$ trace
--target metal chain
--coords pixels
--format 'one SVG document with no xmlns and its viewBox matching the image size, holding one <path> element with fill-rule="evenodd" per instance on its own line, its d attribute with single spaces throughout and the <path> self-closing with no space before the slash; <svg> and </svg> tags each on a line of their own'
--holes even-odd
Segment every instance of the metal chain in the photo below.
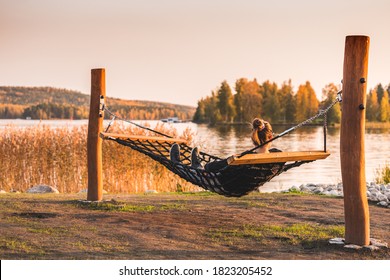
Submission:
<svg viewBox="0 0 390 280">
<path fill-rule="evenodd" d="M 327 108 L 320 110 L 319 111 L 317 114 L 293 127 L 293 129 L 296 129 L 301 127 L 309 123 L 310 123 L 317 118 L 327 113 L 337 102 L 341 102 L 342 101 L 341 96 L 341 91 L 339 91 L 336 98 Z"/>
</svg>

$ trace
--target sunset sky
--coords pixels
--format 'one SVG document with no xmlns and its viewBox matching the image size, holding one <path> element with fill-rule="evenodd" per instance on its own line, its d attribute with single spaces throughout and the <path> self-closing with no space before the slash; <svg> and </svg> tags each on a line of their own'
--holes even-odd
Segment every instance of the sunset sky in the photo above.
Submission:
<svg viewBox="0 0 390 280">
<path fill-rule="evenodd" d="M 226 79 L 233 88 L 236 79 L 244 77 L 262 82 L 268 80 L 278 83 L 291 79 L 295 90 L 305 81 L 309 80 L 320 98 L 323 86 L 332 82 L 339 86 L 342 76 L 345 36 L 350 35 L 368 35 L 371 39 L 369 63 L 368 88 L 380 83 L 390 84 L 390 0 L 328 0 L 324 1 L 302 0 L 289 1 L 285 0 L 132 0 L 0 0 L 0 86 L 50 86 L 76 90 L 90 94 L 90 69 L 95 68 L 106 68 L 107 96 L 118 98 L 159 101 L 196 106 L 198 100 L 208 95 Z"/>
</svg>

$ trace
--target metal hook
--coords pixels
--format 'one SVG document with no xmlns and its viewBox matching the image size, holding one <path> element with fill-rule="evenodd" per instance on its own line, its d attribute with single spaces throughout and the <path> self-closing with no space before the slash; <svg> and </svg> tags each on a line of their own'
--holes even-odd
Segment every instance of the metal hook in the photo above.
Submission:
<svg viewBox="0 0 390 280">
<path fill-rule="evenodd" d="M 336 98 L 336 99 L 338 102 L 342 102 L 342 91 L 341 90 L 337 93 Z"/>
<path fill-rule="evenodd" d="M 99 111 L 99 117 L 103 117 L 103 113 L 105 108 L 104 96 L 102 95 L 100 95 Z"/>
</svg>

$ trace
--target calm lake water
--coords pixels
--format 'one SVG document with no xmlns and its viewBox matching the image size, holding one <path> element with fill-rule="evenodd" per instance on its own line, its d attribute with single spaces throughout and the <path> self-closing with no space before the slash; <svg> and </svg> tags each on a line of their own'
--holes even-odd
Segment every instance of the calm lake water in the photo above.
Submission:
<svg viewBox="0 0 390 280">
<path fill-rule="evenodd" d="M 261 188 L 262 191 L 278 191 L 287 189 L 294 185 L 298 185 L 309 183 L 315 183 L 336 184 L 341 182 L 340 155 L 339 153 L 340 139 L 340 129 L 336 128 L 329 128 L 327 138 L 327 148 L 332 154 L 326 159 L 313 162 L 291 170 L 278 176 Z M 199 125 L 192 123 L 180 123 L 176 124 L 166 124 L 175 128 L 180 132 L 189 127 L 196 135 L 195 140 L 196 144 L 202 147 L 203 150 L 209 153 L 224 157 L 247 150 L 252 147 L 250 139 L 250 129 L 249 125 L 238 125 L 210 127 L 206 125 Z M 367 129 L 365 138 L 366 156 L 366 178 L 368 182 L 374 181 L 376 169 L 390 162 L 390 129 Z M 303 127 L 273 142 L 273 146 L 285 151 L 323 150 L 323 132 L 322 127 Z M 85 125 L 89 122 L 86 120 L 68 121 L 70 120 L 49 120 L 45 121 L 31 120 L 0 120 L 0 129 L 8 125 L 12 125 L 18 127 L 33 127 L 39 125 L 48 125 L 51 127 L 76 126 Z M 281 126 L 274 126 L 274 132 L 279 133 L 288 128 Z M 152 129 L 159 121 L 148 121 Z"/>
</svg>

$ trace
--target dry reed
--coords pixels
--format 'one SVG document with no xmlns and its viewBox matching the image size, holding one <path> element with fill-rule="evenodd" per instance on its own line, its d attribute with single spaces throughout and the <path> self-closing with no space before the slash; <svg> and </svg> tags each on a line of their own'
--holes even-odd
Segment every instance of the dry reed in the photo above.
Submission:
<svg viewBox="0 0 390 280">
<path fill-rule="evenodd" d="M 0 189 L 7 191 L 18 191 L 23 192 L 32 186 L 42 184 L 54 186 L 62 193 L 73 193 L 81 191 L 87 188 L 87 161 L 86 156 L 87 126 L 68 128 L 51 128 L 47 126 L 38 126 L 31 128 L 18 128 L 9 126 L 0 131 Z M 160 192 L 167 192 L 180 190 L 187 191 L 199 190 L 199 188 L 181 179 L 156 162 L 141 154 L 111 141 L 103 141 L 103 186 L 106 191 L 112 193 L 137 193 L 152 190 Z M 112 132 L 144 135 L 148 135 L 147 131 L 137 128 L 116 125 L 112 128 Z M 154 129 L 178 137 L 176 130 L 160 125 Z M 180 137 L 192 142 L 193 134 L 187 129 Z"/>
</svg>

